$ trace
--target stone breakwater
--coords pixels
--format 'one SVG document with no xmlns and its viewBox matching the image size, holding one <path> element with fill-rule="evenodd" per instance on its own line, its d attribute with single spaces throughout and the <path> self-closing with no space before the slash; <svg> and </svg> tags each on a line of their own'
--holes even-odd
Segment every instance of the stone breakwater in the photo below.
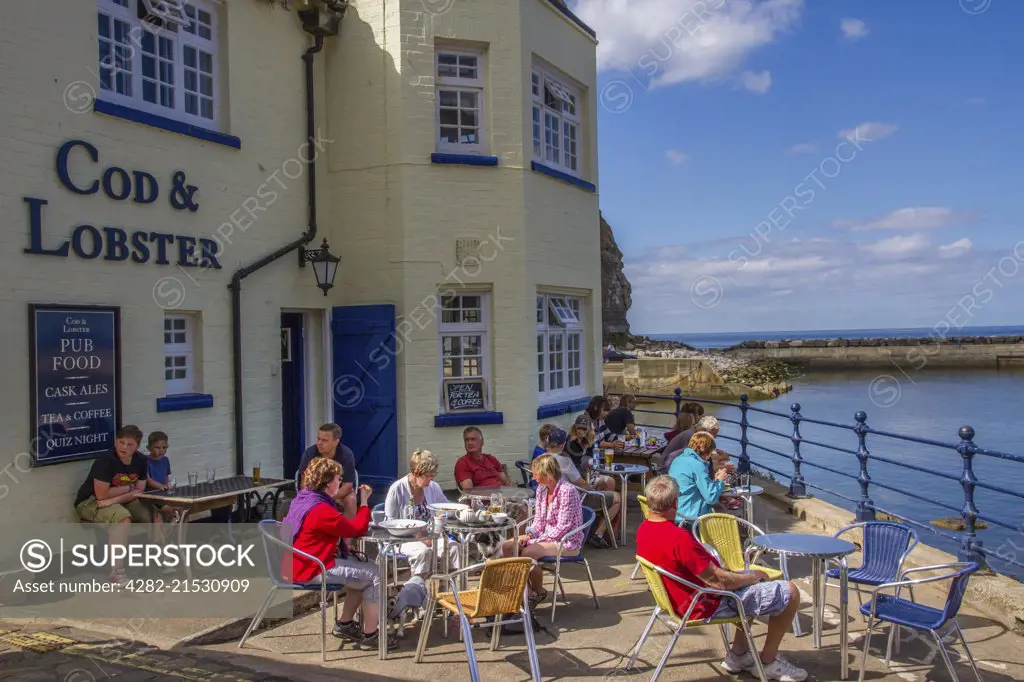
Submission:
<svg viewBox="0 0 1024 682">
<path fill-rule="evenodd" d="M 908 338 L 890 337 L 863 339 L 791 339 L 764 341 L 752 340 L 737 344 L 722 351 L 727 353 L 731 351 L 743 349 L 813 348 L 870 347 L 900 346 L 905 347 L 928 346 L 985 345 L 1003 345 L 1024 344 L 1024 336 L 963 336 L 961 337 L 936 337 Z"/>
</svg>

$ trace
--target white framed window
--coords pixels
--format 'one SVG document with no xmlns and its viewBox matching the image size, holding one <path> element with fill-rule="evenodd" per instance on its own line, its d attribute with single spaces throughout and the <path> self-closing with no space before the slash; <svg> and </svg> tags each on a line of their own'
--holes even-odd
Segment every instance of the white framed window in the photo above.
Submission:
<svg viewBox="0 0 1024 682">
<path fill-rule="evenodd" d="M 539 69 L 534 69 L 531 74 L 533 156 L 537 161 L 575 176 L 580 176 L 579 148 L 581 136 L 581 124 L 579 112 L 580 94 L 578 90 L 552 75 Z"/>
<path fill-rule="evenodd" d="M 165 395 L 169 396 L 198 392 L 197 371 L 195 359 L 196 333 L 196 318 L 192 315 L 176 313 L 164 315 L 164 367 Z"/>
<path fill-rule="evenodd" d="M 205 128 L 218 128 L 221 95 L 217 74 L 219 4 L 212 0 L 97 0 L 98 20 L 97 26 L 100 98 L 164 117 Z"/>
<path fill-rule="evenodd" d="M 537 383 L 541 405 L 585 395 L 584 342 L 581 298 L 553 293 L 538 293 L 536 297 L 536 331 Z"/>
<path fill-rule="evenodd" d="M 484 54 L 478 51 L 439 48 L 436 52 L 436 74 L 437 150 L 458 153 L 483 153 L 485 149 L 484 108 Z"/>
<path fill-rule="evenodd" d="M 485 378 L 488 395 L 491 389 L 491 365 L 489 335 L 490 313 L 489 309 L 490 297 L 488 292 L 472 292 L 447 295 L 441 298 L 440 341 L 440 375 L 442 386 L 445 379 L 466 378 Z"/>
</svg>

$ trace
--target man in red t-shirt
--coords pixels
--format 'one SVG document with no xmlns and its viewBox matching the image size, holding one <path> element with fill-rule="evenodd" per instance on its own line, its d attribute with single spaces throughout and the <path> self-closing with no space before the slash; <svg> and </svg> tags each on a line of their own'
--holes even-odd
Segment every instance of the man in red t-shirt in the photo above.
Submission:
<svg viewBox="0 0 1024 682">
<path fill-rule="evenodd" d="M 484 441 L 482 433 L 478 427 L 468 427 L 463 432 L 466 454 L 458 459 L 455 466 L 455 477 L 460 489 L 465 490 L 476 487 L 493 488 L 512 485 L 500 461 L 492 455 L 483 453 L 482 449 Z"/>
<path fill-rule="evenodd" d="M 649 516 L 639 527 L 636 535 L 637 555 L 688 582 L 718 590 L 734 592 L 742 602 L 746 617 L 769 616 L 768 630 L 760 656 L 767 678 L 787 682 L 801 682 L 807 678 L 806 671 L 795 666 L 778 653 L 779 645 L 800 605 L 799 593 L 792 581 L 771 581 L 765 572 L 755 569 L 741 574 L 725 570 L 697 540 L 693 535 L 675 524 L 679 492 L 678 484 L 671 476 L 660 476 L 650 481 L 645 490 Z M 705 594 L 693 607 L 688 620 L 735 617 L 738 611 L 734 600 Z M 746 670 L 756 672 L 756 665 L 743 632 L 738 627 L 733 643 L 723 663 L 724 669 L 733 674 Z M 694 590 L 669 579 L 662 579 L 678 617 L 684 617 L 693 600 Z"/>
</svg>

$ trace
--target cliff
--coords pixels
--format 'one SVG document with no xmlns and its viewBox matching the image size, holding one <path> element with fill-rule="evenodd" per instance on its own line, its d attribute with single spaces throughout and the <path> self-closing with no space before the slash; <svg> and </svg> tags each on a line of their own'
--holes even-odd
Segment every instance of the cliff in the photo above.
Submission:
<svg viewBox="0 0 1024 682">
<path fill-rule="evenodd" d="M 600 241 L 602 288 L 602 316 L 604 344 L 622 344 L 631 338 L 627 314 L 632 302 L 631 297 L 631 286 L 623 271 L 622 253 L 617 245 L 611 228 L 602 215 L 600 219 Z"/>
</svg>

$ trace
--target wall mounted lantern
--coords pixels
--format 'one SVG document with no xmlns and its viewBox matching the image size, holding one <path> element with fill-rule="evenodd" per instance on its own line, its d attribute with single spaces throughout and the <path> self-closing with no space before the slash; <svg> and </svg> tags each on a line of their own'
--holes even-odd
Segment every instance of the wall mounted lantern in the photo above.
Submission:
<svg viewBox="0 0 1024 682">
<path fill-rule="evenodd" d="M 326 238 L 324 238 L 319 249 L 307 249 L 303 247 L 299 249 L 299 261 L 300 267 L 305 267 L 306 262 L 312 263 L 317 286 L 323 290 L 325 297 L 328 290 L 333 287 L 336 274 L 341 259 L 330 252 Z"/>
</svg>

